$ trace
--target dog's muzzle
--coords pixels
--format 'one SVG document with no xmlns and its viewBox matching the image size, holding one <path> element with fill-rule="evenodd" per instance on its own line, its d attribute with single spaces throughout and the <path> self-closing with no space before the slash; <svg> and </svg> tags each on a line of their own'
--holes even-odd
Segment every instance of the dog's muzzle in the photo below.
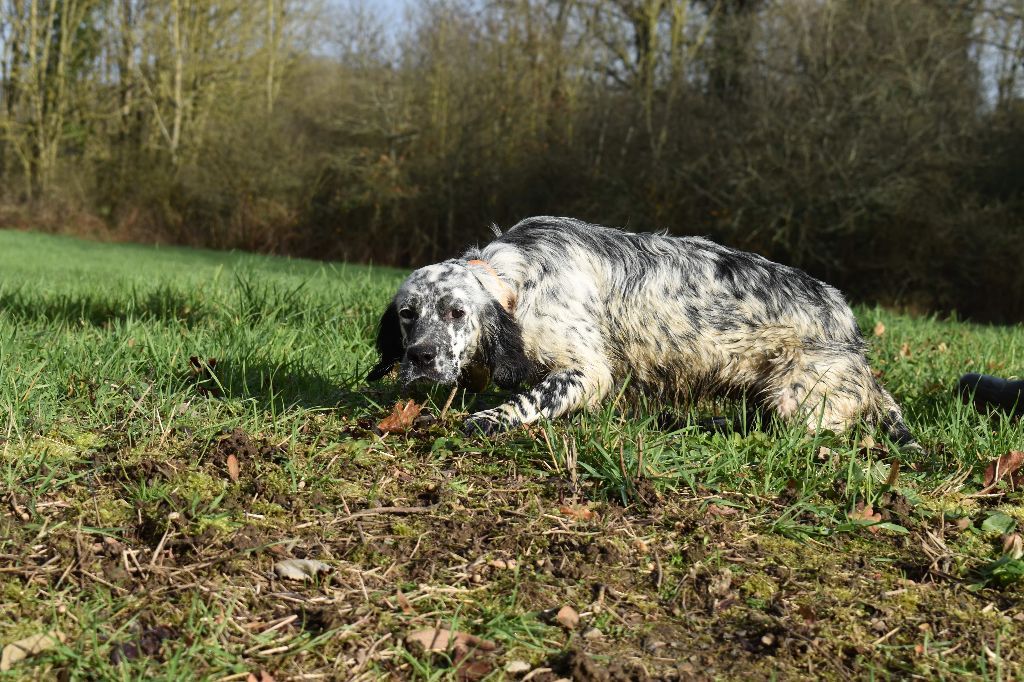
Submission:
<svg viewBox="0 0 1024 682">
<path fill-rule="evenodd" d="M 454 378 L 446 376 L 439 365 L 438 349 L 435 345 L 427 343 L 419 343 L 409 347 L 406 351 L 402 374 L 407 384 L 421 379 L 435 383 L 452 383 Z"/>
</svg>

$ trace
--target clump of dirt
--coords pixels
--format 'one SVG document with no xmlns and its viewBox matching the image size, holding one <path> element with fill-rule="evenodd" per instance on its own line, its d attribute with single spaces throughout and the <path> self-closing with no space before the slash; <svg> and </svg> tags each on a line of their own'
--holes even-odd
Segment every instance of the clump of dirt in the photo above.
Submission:
<svg viewBox="0 0 1024 682">
<path fill-rule="evenodd" d="M 657 509 L 661 501 L 661 497 L 653 482 L 648 478 L 644 476 L 636 479 L 631 487 L 631 495 L 633 502 L 649 510 Z"/>
<path fill-rule="evenodd" d="M 611 542 L 599 539 L 586 537 L 567 537 L 553 542 L 548 550 L 548 557 L 541 569 L 559 578 L 570 580 L 579 580 L 587 576 L 613 571 L 619 564 L 622 558 L 621 553 Z"/>
<path fill-rule="evenodd" d="M 614 661 L 607 667 L 601 665 L 579 648 L 573 648 L 552 659 L 547 666 L 552 670 L 530 678 L 542 682 L 552 682 L 556 680 L 568 678 L 576 682 L 645 682 L 651 678 L 641 667 L 627 662 Z"/>
<path fill-rule="evenodd" d="M 165 640 L 177 639 L 180 635 L 175 628 L 162 625 L 143 628 L 134 639 L 117 644 L 112 648 L 109 657 L 112 664 L 116 665 L 121 662 L 135 660 L 141 657 L 149 657 L 158 660 L 162 660 L 161 649 Z"/>
<path fill-rule="evenodd" d="M 238 481 L 240 477 L 246 477 L 252 480 L 253 467 L 245 464 L 260 461 L 282 462 L 286 459 L 288 452 L 283 446 L 271 444 L 265 439 L 256 439 L 241 429 L 237 428 L 230 432 L 216 437 L 206 456 L 216 469 L 225 473 L 234 481 Z M 264 491 L 258 479 L 255 483 L 258 492 L 269 493 L 268 497 L 277 501 L 277 496 L 271 491 Z M 250 482 L 247 487 L 252 487 L 254 483 Z M 281 500 L 287 504 L 287 499 Z"/>
<path fill-rule="evenodd" d="M 280 445 L 271 445 L 264 439 L 255 439 L 241 429 L 237 428 L 228 433 L 220 435 L 215 442 L 212 452 L 214 461 L 219 462 L 226 461 L 229 455 L 233 455 L 241 461 L 258 459 L 273 460 L 283 457 L 288 452 Z"/>
</svg>

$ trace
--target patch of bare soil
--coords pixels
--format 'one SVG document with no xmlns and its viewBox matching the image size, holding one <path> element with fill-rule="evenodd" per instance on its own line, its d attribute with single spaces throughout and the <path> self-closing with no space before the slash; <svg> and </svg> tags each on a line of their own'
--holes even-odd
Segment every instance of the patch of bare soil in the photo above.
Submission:
<svg viewBox="0 0 1024 682">
<path fill-rule="evenodd" d="M 113 451 L 98 454 L 95 480 L 65 500 L 39 499 L 31 510 L 22 496 L 7 500 L 0 533 L 18 541 L 0 554 L 0 571 L 32 593 L 58 586 L 63 594 L 109 593 L 117 600 L 100 657 L 106 661 L 159 660 L 189 634 L 189 605 L 200 601 L 219 624 L 219 646 L 240 653 L 278 679 L 313 671 L 348 679 L 412 675 L 408 654 L 446 668 L 454 679 L 477 679 L 520 661 L 533 680 L 788 679 L 849 678 L 868 665 L 914 674 L 951 659 L 969 670 L 986 646 L 1008 671 L 1024 664 L 1024 652 L 994 645 L 1024 636 L 1024 612 L 1016 601 L 967 590 L 945 545 L 961 531 L 949 524 L 926 528 L 905 499 L 893 495 L 879 502 L 885 517 L 912 529 L 907 537 L 861 531 L 802 543 L 764 532 L 764 520 L 707 497 L 639 491 L 656 499 L 626 507 L 559 486 L 510 465 L 506 473 L 495 473 L 493 459 L 472 452 L 452 459 L 433 456 L 413 439 L 413 455 L 378 457 L 344 468 L 345 488 L 279 487 L 295 453 L 237 429 L 208 442 L 172 442 L 161 457 Z M 488 642 L 487 650 L 404 652 L 407 635 L 438 626 L 464 633 L 463 642 Z M 310 560 L 328 568 L 303 579 L 290 579 L 274 567 L 290 560 Z M 166 491 L 158 498 L 106 499 L 143 483 Z M 311 655 L 289 653 L 312 636 L 319 642 Z M 568 607 L 574 619 L 556 617 Z M 54 529 L 35 541 L 42 526 Z"/>
</svg>

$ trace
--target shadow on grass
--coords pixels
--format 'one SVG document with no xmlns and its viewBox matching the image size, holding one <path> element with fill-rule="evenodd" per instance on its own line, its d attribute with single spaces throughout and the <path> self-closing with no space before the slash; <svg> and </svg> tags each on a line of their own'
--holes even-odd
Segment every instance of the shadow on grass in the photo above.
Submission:
<svg viewBox="0 0 1024 682">
<path fill-rule="evenodd" d="M 198 393 L 215 398 L 254 401 L 258 409 L 264 412 L 278 414 L 297 408 L 307 410 L 340 410 L 354 414 L 361 414 L 392 403 L 399 397 L 398 387 L 389 384 L 369 385 L 362 380 L 362 375 L 340 377 L 298 366 L 243 362 L 227 357 L 213 362 L 194 358 L 186 374 L 179 375 L 179 379 L 192 384 Z"/>
<path fill-rule="evenodd" d="M 211 367 L 201 360 L 198 369 L 194 364 L 186 375 L 179 375 L 178 380 L 191 383 L 200 394 L 217 398 L 254 401 L 260 411 L 277 414 L 296 408 L 315 411 L 337 410 L 349 415 L 386 414 L 398 400 L 413 399 L 423 405 L 432 405 L 439 410 L 449 396 L 450 386 L 420 386 L 404 387 L 393 381 L 367 383 L 364 379 L 365 371 L 339 377 L 297 366 L 236 362 L 228 356 Z M 500 404 L 512 395 L 507 392 L 489 392 L 477 394 L 460 388 L 452 404 L 453 409 L 466 409 L 473 412 Z"/>
<path fill-rule="evenodd" d="M 93 293 L 65 292 L 43 295 L 20 288 L 6 291 L 0 290 L 0 310 L 14 319 L 28 321 L 40 321 L 52 323 L 83 324 L 99 327 L 107 326 L 113 323 L 137 320 L 172 321 L 191 328 L 205 321 L 210 315 L 200 298 L 190 293 L 167 286 L 160 286 L 146 291 L 133 290 L 127 297 L 115 297 L 97 292 Z"/>
<path fill-rule="evenodd" d="M 232 280 L 216 289 L 190 288 L 164 283 L 147 286 L 128 285 L 114 292 L 108 290 L 39 292 L 25 285 L 7 289 L 0 282 L 0 311 L 17 320 L 90 325 L 102 328 L 116 322 L 141 321 L 172 322 L 190 329 L 215 320 L 254 325 L 262 322 L 279 323 L 285 322 L 322 324 L 333 317 L 333 303 L 305 298 L 306 281 L 290 287 L 260 280 L 256 275 L 236 274 Z"/>
</svg>

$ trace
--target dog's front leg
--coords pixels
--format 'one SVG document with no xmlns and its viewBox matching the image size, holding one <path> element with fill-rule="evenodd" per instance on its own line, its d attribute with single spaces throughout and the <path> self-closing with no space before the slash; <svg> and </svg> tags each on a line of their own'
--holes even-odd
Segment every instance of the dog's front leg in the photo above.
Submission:
<svg viewBox="0 0 1024 682">
<path fill-rule="evenodd" d="M 610 374 L 570 369 L 553 372 L 531 389 L 517 395 L 507 402 L 497 407 L 476 413 L 467 418 L 464 429 L 468 433 L 478 432 L 489 435 L 535 422 L 542 418 L 553 419 L 580 408 L 597 404 L 611 390 Z"/>
</svg>

